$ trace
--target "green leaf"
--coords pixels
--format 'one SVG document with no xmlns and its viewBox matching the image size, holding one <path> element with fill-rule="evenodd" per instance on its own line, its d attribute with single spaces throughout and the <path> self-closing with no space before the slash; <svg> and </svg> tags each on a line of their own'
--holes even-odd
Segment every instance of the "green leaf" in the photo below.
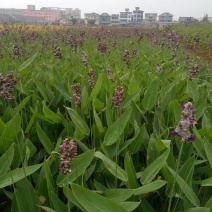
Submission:
<svg viewBox="0 0 212 212">
<path fill-rule="evenodd" d="M 104 140 L 104 144 L 108 146 L 109 146 L 115 143 L 121 135 L 123 132 L 130 118 L 132 110 L 130 107 L 129 109 L 124 112 L 108 129 L 105 135 Z"/>
<path fill-rule="evenodd" d="M 87 167 L 91 164 L 92 160 L 93 160 L 95 151 L 94 150 L 90 150 L 78 156 L 77 158 L 73 159 L 71 166 L 71 171 L 68 175 L 64 176 L 65 175 L 60 175 L 57 180 L 57 184 L 60 186 L 64 184 L 71 183 L 73 182 L 86 171 Z"/>
<path fill-rule="evenodd" d="M 63 212 L 68 211 L 68 209 L 66 205 L 59 199 L 58 195 L 54 194 L 56 193 L 51 192 L 51 197 L 52 203 L 57 212 Z"/>
<path fill-rule="evenodd" d="M 128 188 L 135 189 L 139 186 L 138 185 L 136 174 L 135 168 L 131 157 L 128 152 L 127 152 L 125 156 L 124 165 L 125 163 L 125 170 L 127 174 L 128 178 Z"/>
<path fill-rule="evenodd" d="M 155 177 L 161 169 L 165 163 L 168 157 L 170 152 L 170 148 L 168 148 L 164 153 L 155 160 L 142 172 L 141 177 L 141 183 L 144 184 L 150 183 Z"/>
<path fill-rule="evenodd" d="M 74 204 L 78 208 L 82 211 L 85 212 L 87 212 L 79 202 L 76 198 L 71 190 L 66 187 L 64 187 L 63 190 L 63 192 L 70 202 Z"/>
<path fill-rule="evenodd" d="M 111 189 L 107 190 L 104 194 L 104 198 L 105 197 L 114 201 L 115 202 L 122 202 L 127 200 L 133 195 L 134 191 L 133 189 Z"/>
<path fill-rule="evenodd" d="M 89 212 L 110 212 L 114 211 L 121 212 L 128 212 L 124 208 L 119 205 L 111 200 L 97 194 L 81 186 L 76 184 L 72 184 L 72 190 L 74 195 L 81 205 Z"/>
<path fill-rule="evenodd" d="M 209 178 L 205 180 L 202 182 L 202 186 L 212 186 L 212 177 L 210 178 Z"/>
<path fill-rule="evenodd" d="M 1 176 L 6 173 L 7 173 L 7 172 L 9 169 L 12 163 L 14 155 L 14 144 L 12 144 L 10 148 L 0 157 L 0 165 L 1 163 L 0 170 L 0 176 Z"/>
<path fill-rule="evenodd" d="M 93 104 L 93 111 L 95 122 L 100 133 L 103 133 L 104 131 L 104 129 L 101 121 L 96 112 L 95 108 L 94 107 L 94 102 Z"/>
<path fill-rule="evenodd" d="M 105 166 L 111 173 L 112 174 L 119 179 L 125 182 L 129 181 L 128 180 L 126 172 L 120 167 L 118 165 L 108 158 L 103 154 L 101 152 L 97 151 L 96 153 L 95 151 L 95 157 L 96 157 L 100 159 L 101 159 Z"/>
<path fill-rule="evenodd" d="M 128 202 L 119 202 L 118 204 L 124 208 L 128 211 L 134 211 L 140 204 L 140 202 L 130 202 L 126 201 Z"/>
<path fill-rule="evenodd" d="M 52 143 L 46 134 L 42 129 L 38 123 L 37 124 L 36 128 L 37 132 L 37 133 L 41 143 L 45 149 L 50 155 L 53 150 L 54 152 L 54 147 Z"/>
<path fill-rule="evenodd" d="M 31 98 L 31 96 L 27 96 L 14 110 L 14 114 L 18 113 L 20 110 L 24 108 L 27 103 L 28 103 Z"/>
<path fill-rule="evenodd" d="M 44 104 L 43 105 L 43 112 L 45 116 L 45 117 L 49 119 L 55 123 L 61 123 L 61 120 L 60 116 L 55 113 L 51 110 Z"/>
<path fill-rule="evenodd" d="M 48 207 L 44 206 L 38 206 L 43 209 L 47 212 L 58 212 Z"/>
<path fill-rule="evenodd" d="M 210 208 L 202 207 L 196 207 L 194 208 L 190 208 L 183 211 L 181 212 L 210 212 Z"/>
<path fill-rule="evenodd" d="M 38 53 L 36 52 L 33 56 L 26 61 L 18 68 L 18 72 L 20 72 L 26 68 L 33 62 L 36 57 Z"/>
<path fill-rule="evenodd" d="M 17 113 L 6 125 L 6 126 L 3 131 L 0 137 L 0 153 L 4 153 L 12 144 L 14 141 L 14 140 L 21 129 L 21 118 L 19 114 Z"/>
<path fill-rule="evenodd" d="M 92 100 L 97 97 L 97 96 L 99 93 L 102 87 L 102 74 L 100 74 L 97 81 L 96 82 L 96 83 L 90 95 L 90 100 Z"/>
<path fill-rule="evenodd" d="M 142 102 L 143 102 L 143 106 L 146 110 L 150 110 L 157 104 L 158 100 L 158 96 L 159 82 L 158 78 L 155 78 L 151 83 L 147 89 L 146 90 L 144 94 L 144 98 Z"/>
<path fill-rule="evenodd" d="M 145 194 L 151 192 L 152 192 L 159 189 L 164 186 L 167 182 L 166 181 L 158 180 L 156 181 L 155 181 L 151 183 L 138 188 L 134 191 L 134 195 L 138 195 Z"/>
<path fill-rule="evenodd" d="M 0 177 L 0 188 L 3 188 L 17 182 L 26 177 L 30 175 L 39 169 L 42 165 L 43 164 L 39 164 L 35 165 L 26 167 L 19 168 L 11 171 L 6 174 L 5 174 L 1 176 Z"/>
<path fill-rule="evenodd" d="M 18 211 L 23 211 L 38 212 L 40 211 L 38 206 L 37 205 L 39 204 L 39 200 L 33 187 L 30 182 L 26 179 L 24 179 L 16 183 L 16 188 L 14 192 L 14 197 L 17 205 Z"/>
<path fill-rule="evenodd" d="M 191 98 L 196 102 L 198 100 L 199 96 L 198 89 L 197 90 L 198 87 L 194 81 L 188 80 L 187 81 L 187 90 Z"/>
<path fill-rule="evenodd" d="M 206 140 L 204 144 L 205 151 L 210 165 L 212 169 L 212 145 Z"/>
<path fill-rule="evenodd" d="M 182 191 L 190 202 L 195 206 L 199 206 L 199 200 L 192 188 L 178 175 L 176 176 L 176 172 L 168 166 L 167 167 L 173 176 L 173 177 L 177 177 L 176 178 L 176 181 Z"/>
<path fill-rule="evenodd" d="M 141 91 L 140 89 L 139 91 L 138 91 L 135 93 L 127 97 L 121 104 L 121 109 L 124 109 L 129 107 L 132 101 L 133 101 L 140 95 Z"/>
<path fill-rule="evenodd" d="M 77 112 L 71 108 L 66 107 L 66 109 L 67 109 L 70 116 L 73 122 L 84 134 L 89 135 L 90 131 L 90 129 L 89 128 L 85 122 Z"/>
</svg>

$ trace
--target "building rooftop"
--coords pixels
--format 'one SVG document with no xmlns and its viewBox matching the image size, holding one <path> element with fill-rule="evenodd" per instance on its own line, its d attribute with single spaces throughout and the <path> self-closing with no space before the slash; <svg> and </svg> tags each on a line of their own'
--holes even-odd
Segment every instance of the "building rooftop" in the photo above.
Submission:
<svg viewBox="0 0 212 212">
<path fill-rule="evenodd" d="M 158 16 L 174 16 L 172 14 L 168 12 L 165 12 L 160 15 Z"/>
</svg>

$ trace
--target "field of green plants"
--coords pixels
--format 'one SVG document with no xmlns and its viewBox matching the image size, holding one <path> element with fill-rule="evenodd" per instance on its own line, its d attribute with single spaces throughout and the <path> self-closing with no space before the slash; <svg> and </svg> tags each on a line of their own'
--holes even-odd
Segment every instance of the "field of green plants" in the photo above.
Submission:
<svg viewBox="0 0 212 212">
<path fill-rule="evenodd" d="M 212 26 L 196 27 L 197 31 L 191 26 L 185 26 L 161 29 L 146 29 L 139 27 L 108 27 L 104 26 L 94 27 L 22 26 L 0 26 L 0 193 L 0 211 L 29 212 L 81 212 L 125 212 L 129 211 L 142 212 L 161 212 L 188 211 L 208 212 L 212 211 L 212 71 L 211 67 L 212 57 Z"/>
</svg>

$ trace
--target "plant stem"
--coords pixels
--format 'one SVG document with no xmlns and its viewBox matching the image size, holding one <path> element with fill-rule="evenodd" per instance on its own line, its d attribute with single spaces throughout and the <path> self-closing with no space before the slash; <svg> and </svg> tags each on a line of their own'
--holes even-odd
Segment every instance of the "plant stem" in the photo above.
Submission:
<svg viewBox="0 0 212 212">
<path fill-rule="evenodd" d="M 171 196 L 169 201 L 168 210 L 166 211 L 170 212 L 171 208 L 172 201 L 173 197 L 173 194 L 176 183 L 176 181 L 178 174 L 179 167 L 182 154 L 183 146 L 184 146 L 184 142 L 182 142 L 180 150 L 178 157 L 177 165 L 176 169 L 176 173 L 172 187 L 171 192 Z"/>
</svg>

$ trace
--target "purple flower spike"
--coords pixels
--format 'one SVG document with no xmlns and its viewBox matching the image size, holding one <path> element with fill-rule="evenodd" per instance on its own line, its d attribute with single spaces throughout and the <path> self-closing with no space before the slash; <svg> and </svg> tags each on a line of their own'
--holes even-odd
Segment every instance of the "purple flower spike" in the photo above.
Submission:
<svg viewBox="0 0 212 212">
<path fill-rule="evenodd" d="M 172 130 L 171 133 L 172 136 L 178 136 L 179 134 L 174 130 Z"/>
<path fill-rule="evenodd" d="M 192 135 L 188 138 L 188 141 L 192 141 L 191 142 L 195 141 L 195 137 L 196 136 Z"/>
<path fill-rule="evenodd" d="M 195 136 L 190 133 L 190 128 L 192 125 L 197 123 L 196 120 L 195 113 L 195 109 L 192 103 L 190 102 L 187 103 L 182 105 L 181 106 L 182 111 L 181 115 L 181 119 L 177 126 L 176 126 L 175 130 L 171 131 L 171 135 L 174 136 L 179 136 L 182 138 L 182 142 L 191 142 L 195 141 Z"/>
<path fill-rule="evenodd" d="M 181 106 L 181 109 L 184 109 L 185 107 L 185 105 L 183 103 Z"/>
</svg>

